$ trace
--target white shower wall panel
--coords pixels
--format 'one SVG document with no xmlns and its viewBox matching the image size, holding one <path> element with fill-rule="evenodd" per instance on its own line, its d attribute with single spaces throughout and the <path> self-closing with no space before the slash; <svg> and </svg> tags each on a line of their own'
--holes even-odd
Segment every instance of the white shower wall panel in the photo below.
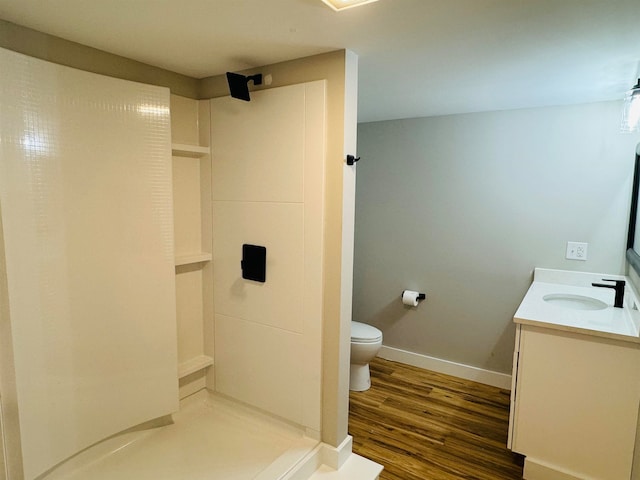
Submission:
<svg viewBox="0 0 640 480">
<path fill-rule="evenodd" d="M 267 202 L 233 202 L 219 201 L 214 203 L 215 232 L 219 232 L 215 237 L 215 308 L 217 313 L 301 334 L 303 326 L 304 222 L 304 206 L 301 202 L 288 204 Z M 267 247 L 266 283 L 242 280 L 240 266 L 243 243 L 250 243 Z"/>
<path fill-rule="evenodd" d="M 193 334 L 203 331 L 203 309 L 202 286 L 202 269 L 191 266 L 179 268 L 179 274 L 175 277 L 176 287 L 176 300 L 178 347 L 178 363 L 180 364 L 202 355 L 203 349 L 202 334 Z"/>
<path fill-rule="evenodd" d="M 174 232 L 176 256 L 191 254 L 202 251 L 201 226 L 201 193 L 199 188 L 200 180 L 201 159 L 174 156 L 172 169 L 173 179 L 174 225 Z"/>
<path fill-rule="evenodd" d="M 87 73 L 0 49 L 0 199 L 4 244 L 9 314 L 2 317 L 3 332 L 11 332 L 10 338 L 3 338 L 2 359 L 15 365 L 12 379 L 3 368 L 2 381 L 3 418 L 8 441 L 10 477 L 32 479 L 50 467 L 99 440 L 137 424 L 175 411 L 178 407 L 177 386 L 173 228 L 168 90 Z"/>
<path fill-rule="evenodd" d="M 323 248 L 325 143 L 325 81 L 309 83 L 253 92 L 249 103 L 227 97 L 211 100 L 215 352 L 216 390 L 306 427 L 311 432 L 320 433 Z M 243 279 L 240 265 L 243 244 L 266 246 L 266 283 Z"/>
<path fill-rule="evenodd" d="M 238 101 L 229 97 L 212 100 L 212 111 L 211 138 L 214 158 L 213 169 L 213 200 L 272 202 L 302 202 L 304 194 L 305 117 L 305 84 L 253 92 L 251 102 Z"/>
<path fill-rule="evenodd" d="M 304 358 L 299 334 L 282 330 L 236 318 L 216 314 L 216 335 L 226 341 L 216 344 L 216 362 L 233 368 L 216 369 L 216 388 L 220 392 L 301 425 L 303 424 L 302 409 L 303 396 L 300 387 L 303 371 L 300 359 Z"/>
</svg>

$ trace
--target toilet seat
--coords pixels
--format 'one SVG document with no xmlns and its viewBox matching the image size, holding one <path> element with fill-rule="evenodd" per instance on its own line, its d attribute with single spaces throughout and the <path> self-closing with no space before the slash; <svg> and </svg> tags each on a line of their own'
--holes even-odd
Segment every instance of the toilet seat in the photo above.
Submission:
<svg viewBox="0 0 640 480">
<path fill-rule="evenodd" d="M 375 343 L 381 341 L 382 337 L 382 332 L 378 329 L 370 325 L 358 322 L 352 321 L 351 324 L 351 342 L 362 343 Z"/>
</svg>

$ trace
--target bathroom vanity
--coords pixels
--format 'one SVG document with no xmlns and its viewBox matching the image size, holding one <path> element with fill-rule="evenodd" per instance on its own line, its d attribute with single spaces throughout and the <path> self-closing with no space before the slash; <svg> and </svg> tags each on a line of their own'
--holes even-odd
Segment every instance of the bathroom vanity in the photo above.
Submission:
<svg viewBox="0 0 640 480">
<path fill-rule="evenodd" d="M 627 281 L 623 308 L 613 308 L 614 293 L 613 289 L 592 287 L 592 282 L 602 283 L 602 279 L 625 280 L 622 276 L 536 269 L 533 283 L 513 318 L 517 328 L 514 357 L 508 448 L 525 456 L 524 479 L 562 480 L 579 479 L 618 480 L 640 479 L 640 464 L 637 451 L 634 465 L 634 450 L 638 441 L 638 418 L 640 403 L 640 315 L 636 293 Z"/>
</svg>

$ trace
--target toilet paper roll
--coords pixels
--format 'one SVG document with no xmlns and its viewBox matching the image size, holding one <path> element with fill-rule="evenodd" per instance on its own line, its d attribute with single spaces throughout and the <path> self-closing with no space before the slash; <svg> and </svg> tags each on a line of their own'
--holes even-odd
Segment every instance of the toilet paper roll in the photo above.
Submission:
<svg viewBox="0 0 640 480">
<path fill-rule="evenodd" d="M 402 300 L 403 304 L 408 306 L 412 306 L 414 307 L 418 305 L 418 298 L 420 294 L 420 293 L 416 291 L 404 290 L 402 296 Z"/>
</svg>

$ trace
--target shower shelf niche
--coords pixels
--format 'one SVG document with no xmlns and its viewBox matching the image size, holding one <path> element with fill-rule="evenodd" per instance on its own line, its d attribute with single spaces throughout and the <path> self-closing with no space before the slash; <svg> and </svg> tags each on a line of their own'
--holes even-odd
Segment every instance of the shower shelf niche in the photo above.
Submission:
<svg viewBox="0 0 640 480">
<path fill-rule="evenodd" d="M 200 252 L 198 253 L 179 255 L 175 257 L 175 266 L 179 266 L 195 264 L 201 263 L 208 262 L 212 260 L 212 253 Z"/>
<path fill-rule="evenodd" d="M 213 365 L 214 361 L 213 358 L 206 355 L 201 355 L 199 356 L 179 364 L 178 367 L 178 378 L 183 378 L 191 374 Z"/>
<path fill-rule="evenodd" d="M 174 243 L 174 254 L 176 297 L 176 322 L 178 334 L 178 357 L 179 397 L 184 398 L 206 388 L 214 391 L 213 308 L 212 219 L 210 117 L 208 100 L 200 101 L 171 94 L 171 122 L 173 169 Z"/>
<path fill-rule="evenodd" d="M 183 144 L 179 143 L 172 143 L 172 155 L 177 156 L 198 158 L 206 155 L 210 154 L 210 148 L 196 145 Z"/>
</svg>

